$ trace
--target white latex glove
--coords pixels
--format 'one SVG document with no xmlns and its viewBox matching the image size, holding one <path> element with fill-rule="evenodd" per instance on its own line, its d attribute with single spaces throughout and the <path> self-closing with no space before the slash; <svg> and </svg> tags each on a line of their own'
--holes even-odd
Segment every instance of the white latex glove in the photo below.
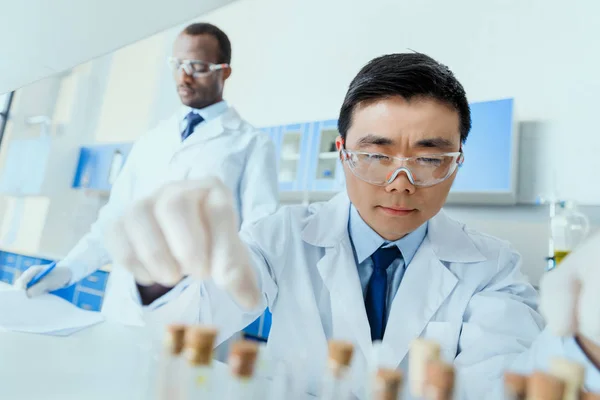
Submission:
<svg viewBox="0 0 600 400">
<path fill-rule="evenodd" d="M 26 294 L 30 297 L 34 297 L 46 293 L 65 287 L 70 282 L 72 275 L 70 268 L 64 267 L 56 266 L 51 272 L 30 288 L 26 290 Z M 34 265 L 29 268 L 14 282 L 13 286 L 24 291 L 26 288 L 28 283 L 41 271 L 46 268 L 46 265 Z"/>
<path fill-rule="evenodd" d="M 213 178 L 205 180 L 176 182 L 166 185 L 152 196 L 135 204 L 116 222 L 106 230 L 105 244 L 115 264 L 122 266 L 129 270 L 140 284 L 158 283 L 165 286 L 175 286 L 185 275 L 201 279 L 212 278 L 217 285 L 228 291 L 239 304 L 248 308 L 256 307 L 260 299 L 255 272 L 250 263 L 245 246 L 239 238 L 233 196 L 220 180 Z"/>
<path fill-rule="evenodd" d="M 540 286 L 541 292 L 540 307 L 543 314 L 546 319 L 548 328 L 555 334 L 559 336 L 565 336 L 579 333 L 600 346 L 600 232 L 587 240 L 584 244 L 571 254 L 554 270 L 549 272 L 543 276 Z"/>
</svg>

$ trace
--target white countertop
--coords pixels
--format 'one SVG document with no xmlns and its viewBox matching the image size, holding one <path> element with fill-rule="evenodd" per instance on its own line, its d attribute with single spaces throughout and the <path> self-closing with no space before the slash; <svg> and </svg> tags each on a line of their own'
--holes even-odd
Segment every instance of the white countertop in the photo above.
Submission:
<svg viewBox="0 0 600 400">
<path fill-rule="evenodd" d="M 49 399 L 66 400 L 153 400 L 153 390 L 156 386 L 155 371 L 162 346 L 160 336 L 144 328 L 126 326 L 110 322 L 104 322 L 66 337 L 0 331 L 0 400 L 45 400 Z M 225 364 L 215 361 L 215 384 L 225 388 L 229 370 Z M 269 389 L 268 381 L 257 379 L 255 388 L 263 393 Z M 0 291 L 10 286 L 0 282 Z M 265 400 L 265 395 L 258 395 L 255 400 Z"/>
<path fill-rule="evenodd" d="M 113 400 L 128 399 L 143 399 L 150 373 L 154 351 L 152 342 L 142 330 L 108 323 L 102 323 L 68 337 L 59 337 L 9 332 L 0 332 L 0 399 L 74 399 L 109 399 Z"/>
</svg>

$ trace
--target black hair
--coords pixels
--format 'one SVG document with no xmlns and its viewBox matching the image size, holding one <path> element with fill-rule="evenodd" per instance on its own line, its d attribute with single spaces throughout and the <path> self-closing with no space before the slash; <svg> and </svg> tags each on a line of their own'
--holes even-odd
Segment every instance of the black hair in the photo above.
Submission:
<svg viewBox="0 0 600 400">
<path fill-rule="evenodd" d="M 223 63 L 230 64 L 231 60 L 231 44 L 227 35 L 219 28 L 209 23 L 195 23 L 188 26 L 184 29 L 183 33 L 189 35 L 194 36 L 206 34 L 211 35 L 218 41 L 219 47 L 218 63 Z"/>
<path fill-rule="evenodd" d="M 352 81 L 346 94 L 340 113 L 338 121 L 338 129 L 344 141 L 351 125 L 353 112 L 358 105 L 365 104 L 379 100 L 396 96 L 400 96 L 408 101 L 419 97 L 435 99 L 453 107 L 459 114 L 459 126 L 461 142 L 465 142 L 471 127 L 471 114 L 465 91 L 463 87 L 448 67 L 421 53 L 402 53 L 385 55 L 372 60 L 362 68 Z"/>
</svg>

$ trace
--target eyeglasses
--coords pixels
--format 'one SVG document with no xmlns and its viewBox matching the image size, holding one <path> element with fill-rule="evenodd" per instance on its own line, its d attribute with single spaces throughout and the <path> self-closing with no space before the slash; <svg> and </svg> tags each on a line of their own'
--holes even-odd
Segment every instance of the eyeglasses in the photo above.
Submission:
<svg viewBox="0 0 600 400">
<path fill-rule="evenodd" d="M 405 172 L 412 185 L 419 187 L 429 187 L 437 184 L 449 178 L 464 161 L 464 156 L 462 152 L 421 155 L 414 157 L 394 157 L 377 153 L 370 153 L 340 149 L 341 160 L 346 163 L 353 174 L 360 179 L 368 183 L 379 186 L 385 186 L 391 184 L 401 172 Z"/>
<path fill-rule="evenodd" d="M 224 69 L 229 67 L 229 64 L 224 63 L 222 64 L 215 64 L 199 60 L 182 60 L 171 56 L 168 60 L 168 64 L 175 74 L 177 72 L 182 68 L 186 74 L 195 78 L 207 76 L 215 71 Z"/>
</svg>

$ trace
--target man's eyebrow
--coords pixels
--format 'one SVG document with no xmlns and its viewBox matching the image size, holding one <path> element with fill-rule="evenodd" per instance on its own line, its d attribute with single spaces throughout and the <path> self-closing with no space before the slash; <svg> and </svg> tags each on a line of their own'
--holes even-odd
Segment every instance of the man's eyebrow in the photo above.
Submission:
<svg viewBox="0 0 600 400">
<path fill-rule="evenodd" d="M 393 140 L 389 138 L 376 135 L 372 134 L 369 134 L 360 138 L 357 142 L 357 147 L 362 147 L 370 145 L 388 146 L 394 144 Z"/>
<path fill-rule="evenodd" d="M 455 143 L 447 139 L 441 137 L 432 138 L 422 139 L 416 142 L 412 147 L 423 148 L 434 148 L 447 149 L 455 147 Z"/>
</svg>

